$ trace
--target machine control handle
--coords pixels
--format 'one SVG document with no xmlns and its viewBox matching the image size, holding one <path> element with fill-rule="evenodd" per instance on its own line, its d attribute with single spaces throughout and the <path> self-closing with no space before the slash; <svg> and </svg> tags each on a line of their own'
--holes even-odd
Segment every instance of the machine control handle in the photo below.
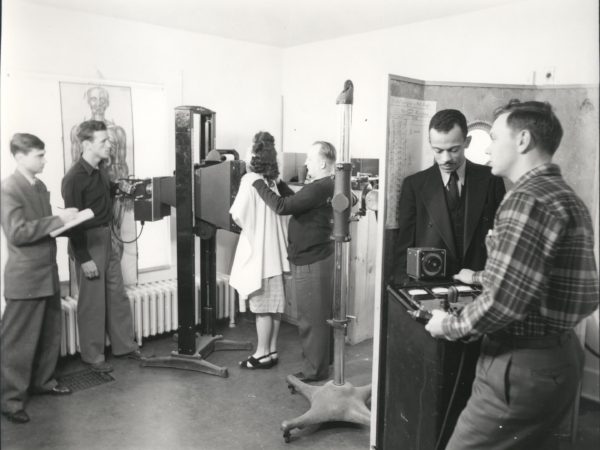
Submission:
<svg viewBox="0 0 600 450">
<path fill-rule="evenodd" d="M 454 286 L 449 286 L 448 289 L 447 297 L 444 299 L 443 306 L 444 311 L 449 311 L 450 309 L 450 305 L 456 303 L 458 298 L 458 289 Z"/>
<path fill-rule="evenodd" d="M 432 315 L 431 313 L 425 310 L 421 309 L 417 309 L 415 310 L 407 310 L 407 312 L 412 318 L 418 322 L 423 324 L 427 324 L 430 319 L 431 319 Z"/>
</svg>

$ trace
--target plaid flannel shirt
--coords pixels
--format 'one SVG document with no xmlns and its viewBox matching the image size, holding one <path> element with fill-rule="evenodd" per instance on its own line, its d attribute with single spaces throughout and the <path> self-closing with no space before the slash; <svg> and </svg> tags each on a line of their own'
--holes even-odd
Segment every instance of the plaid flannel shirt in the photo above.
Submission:
<svg viewBox="0 0 600 450">
<path fill-rule="evenodd" d="M 598 278 L 594 256 L 593 228 L 589 212 L 581 200 L 565 182 L 558 166 L 548 163 L 537 167 L 523 175 L 506 195 L 497 211 L 493 230 L 487 238 L 488 259 L 484 270 L 475 274 L 475 278 L 483 287 L 483 293 L 463 309 L 459 315 L 446 317 L 442 324 L 444 334 L 450 339 L 457 339 L 466 335 L 477 336 L 501 331 L 515 336 L 541 336 L 559 333 L 569 330 L 598 307 Z"/>
</svg>

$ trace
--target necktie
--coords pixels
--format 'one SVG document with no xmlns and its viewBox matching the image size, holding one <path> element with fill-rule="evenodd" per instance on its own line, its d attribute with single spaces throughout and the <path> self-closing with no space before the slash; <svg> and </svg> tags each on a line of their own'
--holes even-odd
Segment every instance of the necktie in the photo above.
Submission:
<svg viewBox="0 0 600 450">
<path fill-rule="evenodd" d="M 33 186 L 35 191 L 39 193 L 41 193 L 45 192 L 45 188 L 43 186 L 42 182 L 38 179 L 36 178 Z"/>
<path fill-rule="evenodd" d="M 458 205 L 460 197 L 458 187 L 458 176 L 455 170 L 450 174 L 450 178 L 447 185 L 447 195 L 448 205 L 450 209 L 455 209 Z"/>
</svg>

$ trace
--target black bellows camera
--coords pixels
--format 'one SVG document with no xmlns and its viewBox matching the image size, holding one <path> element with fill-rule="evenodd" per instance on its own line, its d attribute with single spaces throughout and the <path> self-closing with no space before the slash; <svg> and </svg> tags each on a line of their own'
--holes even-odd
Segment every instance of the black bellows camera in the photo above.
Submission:
<svg viewBox="0 0 600 450">
<path fill-rule="evenodd" d="M 407 274 L 412 278 L 419 280 L 433 279 L 440 278 L 444 278 L 446 274 L 446 250 L 432 247 L 413 247 L 407 249 Z"/>
</svg>

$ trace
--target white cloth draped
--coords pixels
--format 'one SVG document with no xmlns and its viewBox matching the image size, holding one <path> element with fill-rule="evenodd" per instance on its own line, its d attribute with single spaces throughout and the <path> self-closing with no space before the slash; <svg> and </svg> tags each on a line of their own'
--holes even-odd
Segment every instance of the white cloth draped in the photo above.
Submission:
<svg viewBox="0 0 600 450">
<path fill-rule="evenodd" d="M 287 233 L 289 216 L 279 216 L 266 205 L 252 185 L 258 179 L 264 180 L 262 176 L 251 172 L 244 175 L 241 179 L 239 191 L 230 209 L 230 213 L 233 219 L 242 229 L 236 249 L 229 282 L 238 292 L 240 296 L 240 311 L 245 311 L 245 299 L 252 293 L 261 288 L 263 279 L 275 276 L 291 270 L 287 258 Z M 279 194 L 276 186 L 271 186 L 273 191 Z"/>
</svg>

